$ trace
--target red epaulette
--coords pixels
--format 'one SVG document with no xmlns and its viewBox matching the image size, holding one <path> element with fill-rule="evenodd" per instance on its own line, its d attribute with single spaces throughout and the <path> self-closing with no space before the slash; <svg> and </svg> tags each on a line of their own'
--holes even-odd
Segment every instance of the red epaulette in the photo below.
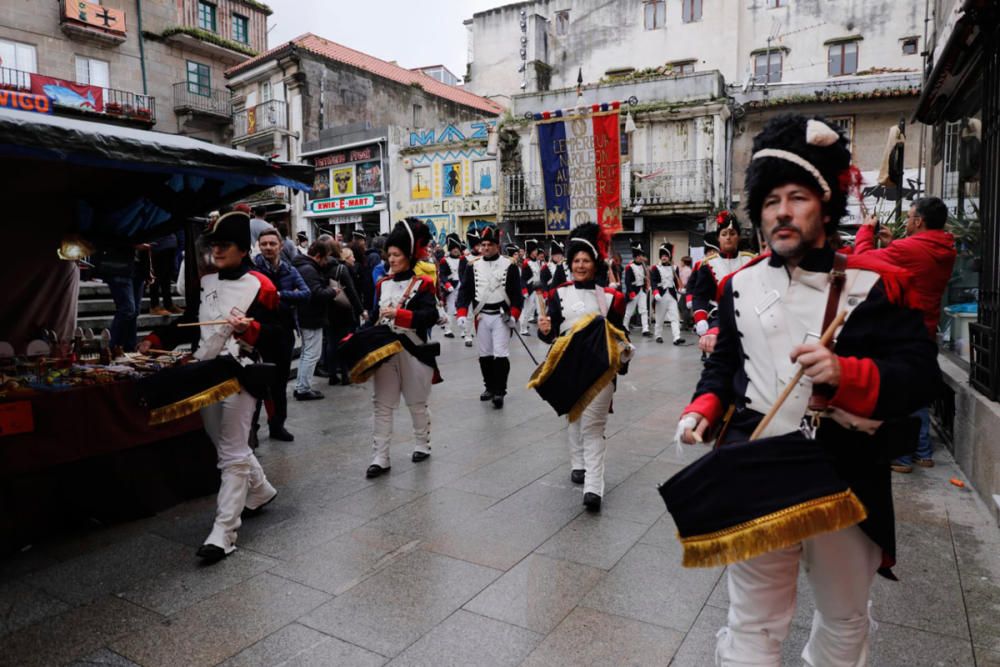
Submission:
<svg viewBox="0 0 1000 667">
<path fill-rule="evenodd" d="M 279 302 L 279 296 L 278 291 L 273 282 L 267 276 L 260 272 L 255 270 L 247 272 L 259 280 L 260 285 L 256 300 L 269 310 L 277 310 Z"/>
</svg>

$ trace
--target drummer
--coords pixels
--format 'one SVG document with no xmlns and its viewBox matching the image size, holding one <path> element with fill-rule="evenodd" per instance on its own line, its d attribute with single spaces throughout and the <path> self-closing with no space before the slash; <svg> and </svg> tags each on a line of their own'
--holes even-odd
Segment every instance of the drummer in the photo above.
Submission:
<svg viewBox="0 0 1000 667">
<path fill-rule="evenodd" d="M 219 217 L 207 235 L 217 273 L 201 277 L 200 321 L 226 320 L 226 324 L 184 328 L 173 326 L 158 329 L 139 344 L 139 352 L 146 353 L 151 348 L 170 349 L 185 342 L 198 344 L 194 357 L 203 361 L 220 355 L 232 355 L 249 364 L 262 350 L 271 350 L 280 345 L 282 337 L 278 323 L 278 293 L 271 280 L 253 269 L 249 256 L 251 246 L 250 219 L 246 213 L 234 211 Z M 216 448 L 221 478 L 215 521 L 211 532 L 197 552 L 199 557 L 211 564 L 234 552 L 243 509 L 255 512 L 275 498 L 277 492 L 267 479 L 259 462 L 248 445 L 256 398 L 245 390 L 201 410 L 205 429 Z"/>
<path fill-rule="evenodd" d="M 799 567 L 802 562 L 816 601 L 811 636 L 801 656 L 807 665 L 851 667 L 869 662 L 869 592 L 877 571 L 894 580 L 888 568 L 895 564 L 894 527 L 889 468 L 891 437 L 875 434 L 883 420 L 904 417 L 928 401 L 939 380 L 935 346 L 928 340 L 919 312 L 908 308 L 905 288 L 910 278 L 895 268 L 858 256 L 846 257 L 846 270 L 833 270 L 840 261 L 827 241 L 847 211 L 848 186 L 853 170 L 847 138 L 827 121 L 788 114 L 772 119 L 755 138 L 746 177 L 747 211 L 771 250 L 725 280 L 719 303 L 719 330 L 714 352 L 708 359 L 692 401 L 684 411 L 678 431 L 686 443 L 704 438 L 730 405 L 736 408 L 727 429 L 727 442 L 746 440 L 801 365 L 805 375 L 763 432 L 764 437 L 798 432 L 811 402 L 828 405 L 815 437 L 830 455 L 838 473 L 864 505 L 869 518 L 859 524 L 815 537 L 728 567 L 729 622 L 717 636 L 717 665 L 778 665 L 794 612 Z M 816 341 L 840 309 L 849 312 L 831 350 Z M 829 299 L 832 289 L 840 290 L 839 301 Z"/>
<path fill-rule="evenodd" d="M 398 407 L 401 394 L 411 415 L 415 442 L 411 461 L 420 462 L 430 457 L 430 412 L 427 404 L 436 370 L 435 358 L 427 344 L 429 332 L 438 319 L 435 282 L 431 276 L 416 276 L 413 268 L 426 249 L 431 237 L 429 229 L 416 218 L 408 218 L 397 223 L 385 242 L 389 274 L 378 282 L 375 289 L 377 313 L 373 313 L 367 325 L 385 324 L 391 327 L 403 345 L 403 350 L 384 361 L 375 372 L 373 380 L 373 458 L 365 477 L 375 478 L 391 469 L 389 448 L 392 436 L 394 410 Z"/>
<path fill-rule="evenodd" d="M 598 269 L 605 266 L 598 239 L 599 226 L 594 223 L 584 223 L 571 231 L 567 254 L 572 280 L 549 292 L 544 316 L 538 317 L 539 338 L 548 343 L 565 334 L 584 316 L 594 313 L 604 315 L 611 324 L 624 330 L 625 301 L 622 293 L 610 288 L 598 286 L 595 281 Z M 587 406 L 579 419 L 568 424 L 568 434 L 571 469 L 571 481 L 584 487 L 583 505 L 591 512 L 600 512 L 604 488 L 605 454 L 606 450 L 605 429 L 614 390 L 614 381 L 607 384 Z"/>
</svg>

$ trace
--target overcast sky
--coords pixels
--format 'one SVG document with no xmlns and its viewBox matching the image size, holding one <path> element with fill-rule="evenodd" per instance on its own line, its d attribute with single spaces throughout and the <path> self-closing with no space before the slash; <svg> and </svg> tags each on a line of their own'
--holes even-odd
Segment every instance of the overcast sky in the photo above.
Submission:
<svg viewBox="0 0 1000 667">
<path fill-rule="evenodd" d="M 436 0 L 425 2 L 410 0 L 371 0 L 356 2 L 341 0 L 265 0 L 274 12 L 269 18 L 269 48 L 309 32 L 389 61 L 395 60 L 402 66 L 408 68 L 437 64 L 443 64 L 459 77 L 464 76 L 467 50 L 466 29 L 462 22 L 475 12 L 509 3 L 509 0 Z"/>
</svg>

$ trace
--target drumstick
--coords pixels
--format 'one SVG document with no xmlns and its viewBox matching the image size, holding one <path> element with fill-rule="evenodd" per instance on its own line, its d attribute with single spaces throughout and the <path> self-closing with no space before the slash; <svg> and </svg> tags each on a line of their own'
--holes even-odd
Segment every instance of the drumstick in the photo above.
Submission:
<svg viewBox="0 0 1000 667">
<path fill-rule="evenodd" d="M 800 366 L 792 381 L 787 385 L 771 408 L 753 432 L 750 438 L 750 441 L 756 440 L 760 435 L 764 431 L 802 377 L 804 373 L 804 368 Z M 833 338 L 836 331 L 843 323 L 847 315 L 847 310 L 842 310 L 823 333 L 819 343 L 824 346 L 828 347 Z"/>
<path fill-rule="evenodd" d="M 175 326 L 182 327 L 204 326 L 211 325 L 220 325 L 229 324 L 228 320 L 224 319 L 217 320 L 197 322 L 180 323 Z M 254 318 L 247 318 L 247 322 L 252 322 Z"/>
</svg>

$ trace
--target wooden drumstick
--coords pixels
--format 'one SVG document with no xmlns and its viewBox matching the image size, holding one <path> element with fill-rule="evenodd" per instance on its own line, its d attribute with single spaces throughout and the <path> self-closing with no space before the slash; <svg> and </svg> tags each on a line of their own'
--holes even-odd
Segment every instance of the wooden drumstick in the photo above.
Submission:
<svg viewBox="0 0 1000 667">
<path fill-rule="evenodd" d="M 804 368 L 800 366 L 792 381 L 787 385 L 771 408 L 761 421 L 750 437 L 750 441 L 756 440 L 760 435 L 764 431 L 802 377 L 804 373 Z M 842 310 L 823 333 L 819 343 L 825 347 L 829 347 L 837 329 L 841 326 L 846 318 L 847 314 L 847 310 Z"/>
<path fill-rule="evenodd" d="M 220 325 L 229 324 L 228 320 L 224 319 L 217 320 L 197 322 L 180 323 L 175 326 L 179 327 L 207 326 L 210 325 Z M 254 318 L 247 318 L 247 322 L 252 322 Z"/>
</svg>

